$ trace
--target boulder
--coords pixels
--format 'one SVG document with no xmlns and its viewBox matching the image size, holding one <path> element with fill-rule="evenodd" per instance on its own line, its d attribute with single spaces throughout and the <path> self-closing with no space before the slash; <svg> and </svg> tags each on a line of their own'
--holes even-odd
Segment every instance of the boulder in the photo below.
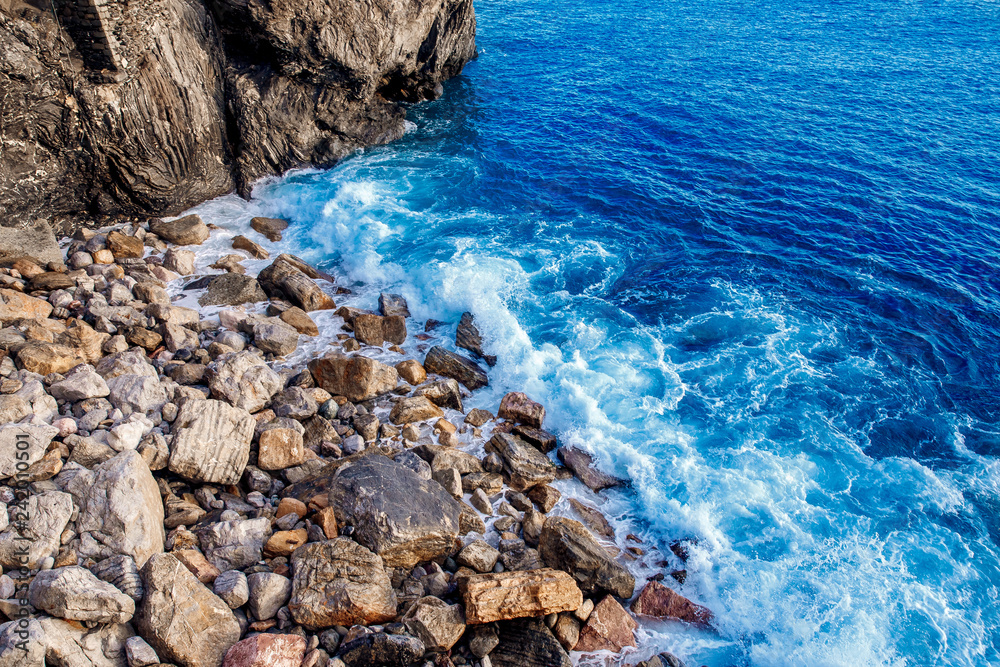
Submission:
<svg viewBox="0 0 1000 667">
<path fill-rule="evenodd" d="M 141 258 L 144 253 L 144 246 L 142 240 L 133 236 L 129 236 L 113 230 L 109 232 L 106 238 L 107 246 L 112 252 L 116 260 L 126 258 Z"/>
<path fill-rule="evenodd" d="M 17 354 L 18 361 L 22 369 L 42 376 L 54 373 L 65 374 L 78 365 L 86 362 L 85 358 L 75 349 L 59 344 L 40 341 L 29 341 L 20 348 Z"/>
<path fill-rule="evenodd" d="M 280 470 L 303 464 L 306 459 L 303 437 L 297 430 L 289 428 L 272 428 L 261 433 L 259 440 L 258 466 L 264 470 Z"/>
<path fill-rule="evenodd" d="M 98 362 L 95 368 L 97 372 L 107 381 L 123 375 L 139 375 L 146 376 L 156 379 L 158 375 L 156 370 L 149 362 L 148 358 L 141 350 L 129 349 L 124 351 L 105 357 Z"/>
<path fill-rule="evenodd" d="M 475 408 L 466 415 L 464 422 L 472 426 L 477 428 L 494 419 L 494 415 L 486 410 Z"/>
<path fill-rule="evenodd" d="M 193 331 L 181 325 L 168 322 L 164 322 L 161 326 L 160 330 L 164 344 L 168 351 L 175 352 L 181 349 L 197 349 L 199 346 L 199 339 L 197 334 Z"/>
<path fill-rule="evenodd" d="M 378 304 L 380 313 L 384 316 L 392 316 L 411 317 L 406 300 L 401 294 L 381 293 L 379 297 Z"/>
<path fill-rule="evenodd" d="M 496 357 L 484 354 L 482 347 L 482 337 L 480 332 L 475 324 L 473 314 L 466 312 L 462 314 L 456 333 L 456 346 L 470 351 L 480 357 L 485 359 L 490 366 L 494 366 L 496 362 Z"/>
<path fill-rule="evenodd" d="M 284 385 L 282 378 L 268 366 L 260 356 L 250 351 L 226 353 L 209 366 L 206 375 L 208 384 L 213 396 L 224 400 L 236 407 L 254 413 L 264 408 Z"/>
<path fill-rule="evenodd" d="M 532 400 L 525 394 L 521 392 L 509 392 L 502 399 L 497 413 L 499 417 L 519 424 L 525 424 L 534 428 L 541 428 L 545 413 L 545 408 L 540 404 Z"/>
<path fill-rule="evenodd" d="M 572 651 L 577 645 L 579 641 L 581 627 L 581 623 L 573 614 L 565 613 L 561 613 L 558 617 L 555 623 L 551 628 L 553 633 L 567 651 Z"/>
<path fill-rule="evenodd" d="M 196 255 L 193 251 L 180 248 L 171 248 L 163 255 L 163 267 L 182 276 L 190 275 L 195 272 L 195 263 Z"/>
<path fill-rule="evenodd" d="M 289 601 L 292 589 L 292 581 L 286 577 L 272 572 L 256 572 L 247 577 L 249 592 L 249 608 L 255 618 L 259 620 L 267 620 L 273 618 L 281 607 Z"/>
<path fill-rule="evenodd" d="M 310 336 L 318 336 L 319 332 L 318 327 L 315 322 L 305 311 L 298 307 L 294 306 L 282 312 L 279 317 L 282 321 L 291 326 L 299 333 Z"/>
<path fill-rule="evenodd" d="M 656 581 L 649 581 L 631 606 L 633 613 L 667 619 L 676 619 L 704 627 L 710 625 L 713 619 L 713 613 L 706 608 L 691 601 Z"/>
<path fill-rule="evenodd" d="M 551 483 L 555 478 L 556 468 L 552 461 L 538 450 L 517 437 L 506 433 L 495 433 L 485 447 L 486 453 L 496 453 L 502 460 L 504 474 L 509 480 L 510 487 L 518 491 L 524 491 L 538 485 Z"/>
<path fill-rule="evenodd" d="M 500 552 L 482 540 L 477 540 L 467 545 L 456 557 L 456 561 L 459 565 L 468 567 L 479 573 L 488 573 L 492 572 L 495 565 L 500 556 Z"/>
<path fill-rule="evenodd" d="M 306 312 L 335 309 L 335 301 L 318 286 L 312 277 L 319 276 L 315 271 L 309 271 L 315 275 L 311 276 L 301 269 L 306 265 L 300 260 L 295 261 L 290 255 L 282 254 L 269 266 L 259 273 L 258 279 L 265 292 L 271 297 L 286 299 Z"/>
<path fill-rule="evenodd" d="M 401 345 L 406 341 L 406 331 L 405 318 L 398 316 L 385 317 L 373 314 L 362 313 L 356 316 L 352 322 L 356 339 L 363 344 L 375 346 L 381 346 L 386 342 Z"/>
<path fill-rule="evenodd" d="M 530 444 L 544 453 L 548 453 L 556 449 L 557 445 L 557 438 L 552 434 L 539 428 L 530 427 L 523 424 L 518 424 L 513 429 L 512 433 Z"/>
<path fill-rule="evenodd" d="M 635 583 L 634 577 L 621 565 L 614 561 L 588 530 L 580 522 L 562 517 L 549 516 L 544 523 L 539 540 L 539 554 L 546 565 L 570 573 L 585 593 L 593 595 L 607 592 L 624 599 L 631 598 Z"/>
<path fill-rule="evenodd" d="M 533 487 L 528 491 L 528 496 L 537 506 L 541 512 L 547 514 L 552 510 L 561 498 L 561 493 L 555 488 L 546 484 Z"/>
<path fill-rule="evenodd" d="M 489 655 L 492 667 L 572 667 L 573 663 L 564 648 L 541 619 L 520 619 L 499 624 L 499 644 Z"/>
<path fill-rule="evenodd" d="M 395 365 L 397 372 L 402 379 L 411 385 L 418 385 L 426 380 L 426 372 L 420 363 L 413 359 L 409 359 Z"/>
<path fill-rule="evenodd" d="M 13 395 L 0 395 L 0 424 L 9 425 L 19 421 L 25 417 L 31 414 L 31 406 L 24 399 L 19 396 Z"/>
<path fill-rule="evenodd" d="M 593 457 L 588 453 L 578 448 L 564 446 L 557 451 L 557 455 L 564 465 L 573 472 L 576 477 L 589 488 L 596 492 L 608 488 L 623 485 L 624 481 L 607 474 L 597 469 L 593 463 Z"/>
<path fill-rule="evenodd" d="M 335 625 L 373 624 L 391 621 L 396 617 L 396 596 L 380 557 L 349 538 L 340 537 L 329 541 L 307 544 L 294 552 L 291 558 L 293 577 L 293 592 L 288 606 L 294 620 L 309 630 L 331 627 Z"/>
<path fill-rule="evenodd" d="M 456 604 L 450 605 L 434 596 L 425 596 L 414 603 L 401 620 L 413 635 L 422 641 L 427 651 L 442 652 L 450 650 L 459 640 L 467 629 L 461 605 Z"/>
<path fill-rule="evenodd" d="M 44 617 L 31 623 L 27 634 L 34 638 L 34 627 L 38 629 L 38 638 L 28 640 L 37 642 L 37 648 L 44 652 L 44 662 L 3 662 L 4 658 L 0 657 L 0 664 L 24 665 L 33 667 L 43 665 L 60 665 L 88 667 L 126 667 L 126 643 L 135 634 L 130 624 L 98 624 L 91 628 L 84 627 L 78 622 Z M 0 656 L 5 654 L 0 647 Z"/>
<path fill-rule="evenodd" d="M 134 636 L 127 639 L 125 643 L 125 649 L 127 663 L 129 667 L 152 667 L 161 664 L 159 658 L 156 654 L 155 650 L 144 640 L 140 637 Z"/>
<path fill-rule="evenodd" d="M 459 528 L 460 505 L 437 483 L 423 479 L 410 469 L 382 456 L 367 456 L 338 470 L 329 491 L 329 505 L 335 509 L 338 523 L 354 527 L 354 539 L 380 556 L 389 567 L 411 567 L 420 562 L 451 555 L 454 550 Z"/>
<path fill-rule="evenodd" d="M 398 375 L 395 369 L 373 359 L 358 355 L 348 357 L 338 353 L 333 353 L 320 358 L 311 360 L 308 366 L 318 386 L 335 396 L 340 395 L 353 402 L 361 402 L 391 391 L 398 383 Z"/>
<path fill-rule="evenodd" d="M 254 303 L 267 300 L 267 296 L 263 291 L 255 278 L 237 273 L 224 273 L 208 281 L 206 292 L 198 298 L 198 303 L 203 306 L 218 305 L 238 305 L 246 303 Z"/>
<path fill-rule="evenodd" d="M 246 568 L 262 559 L 264 545 L 271 536 L 271 524 L 268 518 L 262 517 L 254 519 L 217 522 L 197 529 L 199 544 L 208 561 L 224 573 L 230 570 Z"/>
<path fill-rule="evenodd" d="M 488 385 L 489 381 L 486 372 L 472 360 L 447 350 L 440 346 L 433 346 L 426 356 L 423 365 L 427 372 L 434 373 L 446 377 L 453 378 L 471 390 L 475 390 Z"/>
<path fill-rule="evenodd" d="M 216 577 L 213 583 L 213 592 L 221 598 L 230 608 L 235 609 L 240 607 L 247 603 L 249 599 L 249 585 L 246 575 L 242 572 L 238 570 L 229 570 Z"/>
<path fill-rule="evenodd" d="M 228 484 L 238 484 L 249 458 L 251 441 L 256 422 L 247 411 L 216 400 L 208 399 L 197 401 L 186 401 L 172 425 L 173 438 L 168 466 L 171 471 L 191 481 Z"/>
<path fill-rule="evenodd" d="M 279 356 L 284 356 L 290 354 L 296 350 L 298 345 L 299 332 L 293 327 L 280 321 L 259 321 L 253 326 L 254 344 L 261 350 Z"/>
<path fill-rule="evenodd" d="M 49 444 L 58 433 L 58 428 L 46 425 L 12 424 L 0 424 L 0 479 L 12 477 L 19 473 L 18 463 L 30 466 L 44 457 Z M 24 465 L 20 469 L 25 469 Z"/>
<path fill-rule="evenodd" d="M 569 498 L 569 504 L 587 527 L 594 533 L 610 540 L 614 540 L 615 534 L 614 529 L 603 514 L 597 509 L 582 503 L 574 498 Z"/>
<path fill-rule="evenodd" d="M 110 391 L 104 379 L 90 365 L 79 365 L 62 380 L 54 383 L 49 387 L 49 393 L 58 400 L 63 401 L 74 402 L 92 398 L 99 398 L 108 396 Z"/>
<path fill-rule="evenodd" d="M 165 388 L 156 376 L 125 374 L 110 379 L 106 382 L 109 389 L 108 401 L 126 415 L 134 413 L 147 414 L 159 411 L 168 401 Z"/>
<path fill-rule="evenodd" d="M 190 215 L 170 221 L 159 219 L 151 221 L 149 227 L 150 231 L 166 241 L 179 245 L 199 245 L 209 238 L 210 232 L 208 227 L 198 215 Z"/>
<path fill-rule="evenodd" d="M 413 664 L 425 653 L 425 647 L 419 639 L 404 635 L 392 635 L 381 632 L 371 632 L 345 642 L 341 646 L 338 657 L 349 667 L 401 667 Z"/>
<path fill-rule="evenodd" d="M 81 470 L 65 487 L 73 496 L 79 509 L 76 529 L 80 534 L 89 533 L 92 538 L 115 554 L 130 556 L 141 568 L 151 555 L 163 551 L 165 537 L 163 528 L 164 510 L 157 484 L 140 454 L 133 450 L 126 450 L 89 470 Z"/>
<path fill-rule="evenodd" d="M 11 524 L 0 534 L 0 564 L 6 570 L 24 567 L 31 569 L 38 568 L 45 558 L 57 556 L 60 545 L 60 538 L 69 521 L 73 511 L 73 499 L 69 494 L 57 491 L 49 491 L 44 493 L 30 496 L 21 504 L 10 507 Z M 21 515 L 25 517 L 25 521 L 20 521 Z"/>
<path fill-rule="evenodd" d="M 249 253 L 254 259 L 267 259 L 269 256 L 269 252 L 261 246 L 243 235 L 236 235 L 232 241 L 232 247 L 238 250 L 242 250 Z"/>
<path fill-rule="evenodd" d="M 220 667 L 227 651 L 239 640 L 241 633 L 240 624 L 227 605 L 200 582 L 171 554 L 157 554 L 150 558 L 141 571 L 146 594 L 136 614 L 137 628 L 142 637 L 151 644 L 161 659 L 189 667 Z"/>
<path fill-rule="evenodd" d="M 40 571 L 33 579 L 28 590 L 28 599 L 31 605 L 53 616 L 70 620 L 106 623 L 125 623 L 131 620 L 135 610 L 135 602 L 112 585 L 100 580 L 88 570 L 81 567 L 73 566 Z"/>
<path fill-rule="evenodd" d="M 444 408 L 451 408 L 460 411 L 464 411 L 462 400 L 460 387 L 457 381 L 453 379 L 448 379 L 441 381 L 435 381 L 421 385 L 414 393 L 415 396 L 425 396 L 438 406 Z"/>
<path fill-rule="evenodd" d="M 390 412 L 390 420 L 393 424 L 400 425 L 444 416 L 443 411 L 425 396 L 415 396 L 398 399 Z"/>
<path fill-rule="evenodd" d="M 524 617 L 540 616 L 577 609 L 583 602 L 582 594 L 574 579 L 562 571 L 544 568 L 531 571 L 518 571 L 470 575 L 459 580 L 459 588 L 465 608 L 466 622 L 470 624 L 478 624 Z"/>
<path fill-rule="evenodd" d="M 578 642 L 575 647 L 576 651 L 587 652 L 605 650 L 618 653 L 625 647 L 637 647 L 634 632 L 638 626 L 636 622 L 621 605 L 612 596 L 608 595 L 597 604 L 590 615 L 586 624 L 580 631 Z"/>
<path fill-rule="evenodd" d="M 251 221 L 251 228 L 260 233 L 273 242 L 281 241 L 282 237 L 282 233 L 289 225 L 288 221 L 281 219 L 262 217 L 254 217 Z"/>
<path fill-rule="evenodd" d="M 243 640 L 232 646 L 227 652 L 222 667 L 301 667 L 306 651 L 306 641 L 304 637 L 298 635 L 278 634 L 259 634 Z"/>
<path fill-rule="evenodd" d="M 24 258 L 43 266 L 51 262 L 62 262 L 63 255 L 51 226 L 48 222 L 39 219 L 30 224 L 21 223 L 16 226 L 4 225 L 3 233 L 0 239 L 0 265 L 11 266 L 17 259 Z"/>
<path fill-rule="evenodd" d="M 7 289 L 0 289 L 0 324 L 6 325 L 16 320 L 28 319 L 43 320 L 49 317 L 53 309 L 52 305 L 47 301 L 29 296 L 18 291 Z"/>
</svg>

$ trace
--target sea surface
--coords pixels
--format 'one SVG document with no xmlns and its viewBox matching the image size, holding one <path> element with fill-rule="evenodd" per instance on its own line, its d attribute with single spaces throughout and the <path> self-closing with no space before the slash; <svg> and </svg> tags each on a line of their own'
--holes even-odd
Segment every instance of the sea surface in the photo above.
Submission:
<svg viewBox="0 0 1000 667">
<path fill-rule="evenodd" d="M 498 364 L 489 387 L 467 405 L 495 410 L 504 391 L 523 390 L 547 406 L 547 428 L 594 453 L 603 468 L 633 481 L 631 487 L 593 501 L 654 553 L 676 540 L 695 539 L 681 592 L 715 611 L 717 632 L 704 632 L 667 623 L 645 626 L 633 661 L 670 649 L 692 666 L 1000 665 L 1000 47 L 1000 3 L 974 0 L 674 0 L 477 0 L 479 58 L 446 87 L 442 99 L 410 108 L 408 134 L 397 143 L 360 152 L 331 170 L 296 172 L 258 184 L 250 203 L 227 197 L 198 207 L 212 222 L 243 228 L 252 214 L 286 217 L 293 223 L 281 247 L 331 269 L 356 293 L 351 304 L 374 308 L 379 290 L 405 294 L 418 327 L 427 317 L 455 323 L 462 311 L 472 311 Z"/>
</svg>

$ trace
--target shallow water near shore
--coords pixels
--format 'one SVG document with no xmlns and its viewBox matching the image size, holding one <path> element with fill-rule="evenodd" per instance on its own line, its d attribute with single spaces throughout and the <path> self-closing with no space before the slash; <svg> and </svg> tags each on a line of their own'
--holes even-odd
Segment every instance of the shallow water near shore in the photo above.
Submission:
<svg viewBox="0 0 1000 667">
<path fill-rule="evenodd" d="M 430 318 L 456 323 L 462 311 L 472 310 L 498 363 L 488 388 L 467 405 L 495 410 L 504 391 L 520 389 L 547 405 L 547 428 L 595 453 L 604 468 L 634 481 L 630 490 L 612 493 L 602 509 L 660 548 L 678 538 L 697 538 L 680 591 L 717 613 L 717 635 L 669 625 L 644 626 L 640 659 L 657 649 L 674 651 L 690 665 L 1000 665 L 1000 519 L 1000 273 L 1000 184 L 995 173 L 1000 156 L 1000 5 L 984 2 L 873 3 L 796 1 L 757 5 L 725 0 L 591 2 L 479 1 L 479 56 L 436 102 L 412 107 L 408 136 L 392 145 L 363 151 L 331 170 L 297 172 L 259 184 L 250 203 L 229 196 L 196 208 L 206 219 L 239 232 L 254 214 L 286 217 L 293 223 L 280 247 L 331 269 L 358 294 L 350 303 L 374 308 L 379 290 L 402 292 L 417 323 Z"/>
</svg>

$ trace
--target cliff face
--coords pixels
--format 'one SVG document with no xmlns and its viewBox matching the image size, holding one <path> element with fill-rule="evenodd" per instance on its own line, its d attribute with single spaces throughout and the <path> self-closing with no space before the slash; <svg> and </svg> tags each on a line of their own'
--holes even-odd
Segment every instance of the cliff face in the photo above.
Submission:
<svg viewBox="0 0 1000 667">
<path fill-rule="evenodd" d="M 299 166 L 332 164 L 356 147 L 387 142 L 402 136 L 404 113 L 398 102 L 431 99 L 440 94 L 441 81 L 457 74 L 474 54 L 475 17 L 471 0 L 54 0 L 0 0 L 0 225 L 56 215 L 166 215 L 236 188 L 245 193 L 253 179 Z"/>
</svg>

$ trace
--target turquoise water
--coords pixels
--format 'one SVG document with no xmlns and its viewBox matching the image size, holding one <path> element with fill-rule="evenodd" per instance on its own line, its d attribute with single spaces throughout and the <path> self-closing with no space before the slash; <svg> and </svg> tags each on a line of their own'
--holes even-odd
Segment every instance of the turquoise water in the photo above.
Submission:
<svg viewBox="0 0 1000 667">
<path fill-rule="evenodd" d="M 453 321 L 472 310 L 498 363 L 491 386 L 471 403 L 494 409 L 504 390 L 522 389 L 548 406 L 548 428 L 595 453 L 603 468 L 634 480 L 604 508 L 662 548 L 676 538 L 696 538 L 682 592 L 717 613 L 717 633 L 665 625 L 644 629 L 644 647 L 674 650 L 692 665 L 1000 665 L 998 590 L 1000 403 L 1000 250 L 1000 5 L 992 2 L 785 1 L 766 3 L 713 0 L 586 2 L 579 0 L 480 0 L 478 57 L 437 101 L 410 109 L 411 129 L 401 142 L 359 153 L 330 171 L 299 172 L 258 185 L 251 204 L 218 203 L 220 215 L 272 214 L 293 221 L 286 248 L 331 268 L 372 307 L 380 289 L 403 292 L 415 317 Z"/>
</svg>

